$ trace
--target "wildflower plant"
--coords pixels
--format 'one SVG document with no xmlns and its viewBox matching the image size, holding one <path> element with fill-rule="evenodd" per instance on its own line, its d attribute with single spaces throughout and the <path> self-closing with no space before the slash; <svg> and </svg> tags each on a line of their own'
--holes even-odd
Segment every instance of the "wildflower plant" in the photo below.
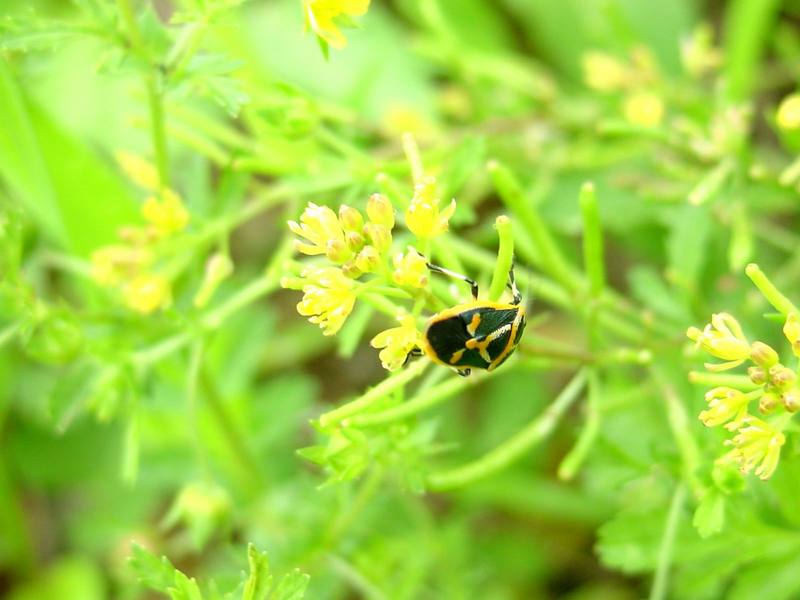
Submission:
<svg viewBox="0 0 800 600">
<path fill-rule="evenodd" d="M 414 0 L 388 4 L 357 0 L 80 0 L 70 3 L 5 0 L 0 8 L 0 533 L 0 588 L 12 598 L 127 598 L 256 599 L 598 597 L 709 599 L 800 596 L 797 500 L 800 331 L 797 216 L 800 164 L 799 44 L 790 8 L 776 2 L 738 0 L 708 9 L 686 0 L 649 4 L 644 12 L 621 0 L 593 3 Z M 512 264 L 528 323 L 509 361 L 463 378 L 420 352 L 430 317 L 472 300 L 470 282 L 443 276 L 431 264 L 477 281 L 480 301 L 507 303 Z"/>
<path fill-rule="evenodd" d="M 778 465 L 782 448 L 786 442 L 786 432 L 790 427 L 791 417 L 800 407 L 798 403 L 797 368 L 789 368 L 782 363 L 778 351 L 762 341 L 749 342 L 737 320 L 728 313 L 713 314 L 711 321 L 702 331 L 694 327 L 689 328 L 687 335 L 700 348 L 712 356 L 726 361 L 722 363 L 706 363 L 706 369 L 715 373 L 737 368 L 748 362 L 747 378 L 739 387 L 718 386 L 704 394 L 709 407 L 699 414 L 699 419 L 708 427 L 722 426 L 736 434 L 724 443 L 732 448 L 716 461 L 721 465 L 735 464 L 745 474 L 752 472 L 761 479 L 770 479 Z M 747 266 L 747 274 L 784 318 L 783 334 L 792 348 L 792 361 L 798 356 L 795 348 L 800 335 L 797 309 L 771 283 L 755 263 Z"/>
</svg>

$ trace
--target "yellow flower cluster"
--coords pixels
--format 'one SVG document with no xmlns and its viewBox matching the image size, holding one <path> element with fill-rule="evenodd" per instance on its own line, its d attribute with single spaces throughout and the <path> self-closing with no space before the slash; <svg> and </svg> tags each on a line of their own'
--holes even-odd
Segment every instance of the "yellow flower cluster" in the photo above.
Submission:
<svg viewBox="0 0 800 600">
<path fill-rule="evenodd" d="M 757 477 L 768 479 L 777 467 L 785 437 L 782 431 L 788 419 L 800 409 L 800 389 L 795 371 L 781 364 L 779 355 L 771 346 L 759 341 L 749 342 L 735 318 L 726 313 L 712 315 L 711 322 L 702 330 L 692 327 L 687 332 L 687 336 L 708 353 L 726 362 L 704 365 L 711 371 L 716 372 L 738 367 L 748 360 L 754 363 L 748 369 L 748 376 L 757 389 L 747 392 L 727 386 L 713 388 L 704 395 L 709 407 L 699 414 L 699 419 L 708 427 L 722 426 L 737 434 L 725 444 L 734 447 L 717 461 L 721 464 L 736 463 L 744 474 L 754 470 Z M 800 319 L 793 312 L 787 316 L 783 331 L 796 356 L 800 356 Z M 763 420 L 749 414 L 749 404 L 758 401 L 758 411 L 765 415 L 776 415 L 772 421 Z"/>
<path fill-rule="evenodd" d="M 311 29 L 321 40 L 335 48 L 340 49 L 346 46 L 347 40 L 339 28 L 339 24 L 349 24 L 349 18 L 363 16 L 369 8 L 370 0 L 303 0 L 303 8 L 306 27 Z"/>
<path fill-rule="evenodd" d="M 120 243 L 101 247 L 92 254 L 91 258 L 93 279 L 102 286 L 116 288 L 121 291 L 124 303 L 131 310 L 144 314 L 149 314 L 171 303 L 171 286 L 168 278 L 154 271 L 153 267 L 156 262 L 158 251 L 157 243 L 184 230 L 189 220 L 189 215 L 179 195 L 169 188 L 160 188 L 156 169 L 144 159 L 128 152 L 117 152 L 116 157 L 121 167 L 131 181 L 149 192 L 149 196 L 142 205 L 141 213 L 146 224 L 141 227 L 130 226 L 122 228 L 119 233 Z"/>
<path fill-rule="evenodd" d="M 419 298 L 420 291 L 429 284 L 428 260 L 413 246 L 407 246 L 407 251 L 391 254 L 396 215 L 392 204 L 386 196 L 377 193 L 370 196 L 366 204 L 366 216 L 356 208 L 342 204 L 337 212 L 326 206 L 309 203 L 297 221 L 288 221 L 288 228 L 297 236 L 293 245 L 299 253 L 325 260 L 328 264 L 313 264 L 302 269 L 298 277 L 284 277 L 280 283 L 285 287 L 301 290 L 304 298 L 297 304 L 298 312 L 320 327 L 325 335 L 335 335 L 342 327 L 353 309 L 360 290 L 368 290 L 377 285 L 399 286 L 407 298 Z M 406 228 L 423 243 L 447 231 L 450 219 L 456 207 L 454 200 L 441 211 L 434 178 L 425 178 L 417 187 L 404 215 Z M 400 311 L 397 317 L 401 325 L 383 331 L 372 339 L 372 347 L 381 348 L 380 357 L 382 365 L 390 371 L 400 368 L 411 350 L 417 347 L 420 334 L 416 326 L 416 315 Z"/>
<path fill-rule="evenodd" d="M 660 78 L 655 60 L 649 50 L 643 47 L 635 47 L 627 60 L 622 60 L 615 56 L 601 51 L 589 51 L 582 56 L 582 63 L 585 84 L 590 88 L 603 93 L 622 93 L 621 111 L 624 118 L 633 125 L 650 128 L 659 126 L 663 120 L 665 109 L 663 100 L 655 89 Z"/>
</svg>

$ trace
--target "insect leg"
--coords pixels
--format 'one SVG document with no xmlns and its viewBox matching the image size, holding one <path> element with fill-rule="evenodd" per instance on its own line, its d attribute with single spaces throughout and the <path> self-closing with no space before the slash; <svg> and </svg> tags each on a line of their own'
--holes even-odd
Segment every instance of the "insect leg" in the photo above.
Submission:
<svg viewBox="0 0 800 600">
<path fill-rule="evenodd" d="M 408 353 L 403 363 L 403 367 L 407 366 L 413 357 L 418 357 L 424 355 L 423 351 L 418 347 L 413 347 Z"/>
<path fill-rule="evenodd" d="M 427 262 L 427 267 L 432 271 L 457 279 L 464 281 L 470 285 L 471 292 L 473 299 L 478 300 L 478 285 L 474 280 L 467 277 L 466 276 L 450 270 Z"/>
<path fill-rule="evenodd" d="M 508 275 L 509 280 L 508 285 L 512 293 L 513 297 L 511 304 L 514 305 L 519 305 L 522 301 L 522 296 L 516 285 L 515 281 L 514 268 L 514 264 L 513 261 Z"/>
</svg>

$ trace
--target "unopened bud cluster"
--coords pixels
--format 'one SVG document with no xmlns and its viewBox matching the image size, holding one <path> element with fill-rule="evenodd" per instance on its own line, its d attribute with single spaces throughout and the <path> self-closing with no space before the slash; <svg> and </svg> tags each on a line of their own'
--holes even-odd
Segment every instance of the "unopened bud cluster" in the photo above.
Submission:
<svg viewBox="0 0 800 600">
<path fill-rule="evenodd" d="M 748 376 L 755 388 L 740 389 L 725 386 L 712 389 L 704 395 L 709 408 L 700 413 L 699 418 L 707 427 L 723 426 L 737 434 L 725 443 L 733 448 L 719 459 L 719 463 L 736 463 L 744 473 L 752 471 L 763 480 L 769 478 L 777 466 L 781 448 L 785 442 L 783 430 L 790 415 L 800 409 L 800 390 L 796 371 L 782 363 L 779 353 L 771 346 L 761 341 L 749 342 L 735 318 L 725 313 L 712 315 L 711 322 L 704 329 L 690 328 L 686 335 L 707 353 L 725 362 L 706 364 L 707 369 L 714 372 L 736 368 L 747 361 L 752 363 L 747 369 Z M 800 356 L 800 323 L 796 314 L 792 313 L 787 316 L 783 330 L 785 336 L 791 345 L 795 356 Z M 775 415 L 772 421 L 763 420 L 750 414 L 750 404 L 756 404 L 761 415 Z"/>
</svg>

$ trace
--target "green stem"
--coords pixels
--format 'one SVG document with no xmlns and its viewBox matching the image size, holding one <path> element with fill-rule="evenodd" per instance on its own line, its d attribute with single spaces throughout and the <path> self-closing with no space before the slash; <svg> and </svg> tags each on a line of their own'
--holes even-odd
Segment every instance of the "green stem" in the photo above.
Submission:
<svg viewBox="0 0 800 600">
<path fill-rule="evenodd" d="M 169 187 L 167 147 L 164 121 L 163 98 L 159 83 L 157 66 L 151 64 L 151 72 L 145 75 L 145 84 L 148 100 L 152 140 L 156 165 L 159 176 L 160 186 Z M 132 51 L 140 55 L 144 54 L 144 42 L 140 32 L 131 0 L 118 0 L 118 6 L 127 30 Z"/>
<path fill-rule="evenodd" d="M 538 253 L 540 261 L 538 266 L 560 283 L 568 290 L 574 290 L 578 288 L 579 280 L 573 268 L 564 257 L 541 217 L 529 201 L 516 178 L 509 169 L 495 161 L 490 161 L 487 167 L 495 187 L 502 200 L 515 216 L 521 220 Z"/>
<path fill-rule="evenodd" d="M 532 421 L 522 430 L 502 444 L 479 459 L 457 468 L 432 473 L 428 478 L 428 484 L 431 489 L 441 491 L 463 486 L 489 476 L 507 467 L 551 433 L 566 411 L 579 397 L 586 381 L 586 371 L 581 369 L 570 381 L 551 405 L 539 416 Z"/>
<path fill-rule="evenodd" d="M 246 477 L 245 481 L 252 487 L 257 488 L 263 478 L 257 460 L 245 442 L 246 436 L 239 431 L 233 420 L 229 415 L 213 380 L 206 369 L 201 364 L 200 369 L 200 382 L 203 388 L 205 400 L 228 446 Z"/>
<path fill-rule="evenodd" d="M 349 424 L 356 426 L 372 426 L 384 424 L 400 420 L 429 409 L 433 407 L 459 392 L 470 385 L 474 385 L 468 379 L 454 376 L 443 382 L 431 387 L 423 392 L 416 395 L 412 400 L 380 412 L 358 415 L 349 420 Z"/>
<path fill-rule="evenodd" d="M 7 343 L 11 341 L 17 333 L 21 327 L 21 324 L 17 323 L 13 323 L 5 328 L 0 332 L 0 349 Z"/>
<path fill-rule="evenodd" d="M 751 263 L 744 269 L 747 275 L 762 294 L 772 306 L 786 316 L 790 313 L 800 314 L 796 306 L 779 291 L 757 264 Z"/>
<path fill-rule="evenodd" d="M 202 339 L 198 339 L 192 346 L 186 376 L 186 397 L 188 408 L 188 414 L 190 419 L 189 426 L 193 441 L 198 462 L 202 465 L 204 472 L 208 472 L 208 466 L 204 452 L 201 436 L 201 431 L 198 408 L 198 385 L 203 357 L 204 348 Z"/>
<path fill-rule="evenodd" d="M 424 168 L 419 148 L 415 139 L 411 133 L 403 133 L 402 140 L 403 149 L 409 163 L 411 169 L 413 184 L 417 185 L 421 184 L 424 178 Z"/>
<path fill-rule="evenodd" d="M 489 299 L 493 301 L 497 301 L 503 293 L 507 285 L 511 268 L 513 263 L 514 253 L 514 242 L 511 223 L 510 219 L 506 215 L 501 215 L 496 218 L 495 227 L 498 233 L 499 241 L 498 255 L 489 290 Z"/>
<path fill-rule="evenodd" d="M 684 404 L 672 385 L 668 381 L 667 376 L 662 374 L 655 366 L 651 372 L 660 389 L 665 402 L 668 422 L 671 432 L 681 456 L 683 469 L 683 479 L 688 482 L 695 497 L 700 498 L 703 492 L 703 486 L 699 479 L 697 474 L 702 461 L 702 456 L 696 440 L 692 434 L 692 427 L 688 413 Z"/>
<path fill-rule="evenodd" d="M 655 574 L 649 597 L 650 600 L 663 600 L 667 598 L 668 577 L 671 564 L 675 539 L 677 535 L 680 518 L 686 498 L 686 488 L 683 484 L 679 484 L 674 493 L 671 501 L 663 536 L 661 542 Z"/>
<path fill-rule="evenodd" d="M 150 114 L 151 135 L 155 158 L 155 162 L 162 188 L 169 187 L 170 181 L 168 163 L 169 164 L 163 102 L 163 91 L 160 85 L 158 75 L 154 73 L 147 76 L 146 83 L 149 110 Z"/>
<path fill-rule="evenodd" d="M 598 374 L 594 368 L 588 371 L 588 392 L 586 421 L 576 443 L 560 464 L 558 470 L 558 477 L 563 480 L 571 480 L 583 464 L 596 439 L 600 429 L 601 418 L 599 405 L 600 401 L 600 387 Z"/>
<path fill-rule="evenodd" d="M 428 361 L 420 360 L 413 363 L 407 368 L 384 380 L 357 399 L 324 414 L 319 417 L 319 423 L 321 427 L 326 428 L 336 424 L 351 416 L 363 411 L 395 390 L 422 374 L 429 363 Z"/>
<path fill-rule="evenodd" d="M 742 375 L 702 372 L 700 371 L 690 371 L 688 375 L 688 380 L 692 383 L 708 386 L 721 386 L 730 387 L 742 390 L 752 390 L 762 387 L 752 382 L 748 376 Z"/>
<path fill-rule="evenodd" d="M 603 240 L 603 234 L 594 184 L 590 182 L 585 182 L 581 189 L 580 196 L 580 204 L 583 222 L 583 245 L 584 267 L 589 280 L 591 296 L 595 298 L 600 296 L 605 286 L 605 270 Z"/>
</svg>

